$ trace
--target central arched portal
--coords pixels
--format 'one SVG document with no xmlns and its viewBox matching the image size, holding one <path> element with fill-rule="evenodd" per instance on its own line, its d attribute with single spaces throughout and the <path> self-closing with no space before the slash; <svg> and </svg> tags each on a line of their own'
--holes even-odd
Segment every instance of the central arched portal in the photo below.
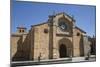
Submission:
<svg viewBox="0 0 100 67">
<path fill-rule="evenodd" d="M 72 55 L 72 49 L 73 51 L 72 47 L 72 43 L 69 39 L 65 38 L 64 38 L 60 40 L 59 41 L 59 57 L 62 58 L 71 57 Z"/>
<path fill-rule="evenodd" d="M 60 55 L 60 58 L 67 57 L 67 50 L 65 45 L 63 44 L 61 44 L 60 47 L 59 51 Z"/>
</svg>

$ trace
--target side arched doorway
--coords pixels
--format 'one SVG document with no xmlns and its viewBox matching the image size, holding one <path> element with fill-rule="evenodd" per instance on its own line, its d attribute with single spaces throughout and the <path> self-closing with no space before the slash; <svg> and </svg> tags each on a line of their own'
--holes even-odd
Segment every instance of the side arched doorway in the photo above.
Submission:
<svg viewBox="0 0 100 67">
<path fill-rule="evenodd" d="M 72 42 L 68 39 L 66 38 L 62 38 L 64 39 L 59 40 L 59 57 L 62 58 L 71 57 L 72 55 L 72 50 L 73 52 L 72 46 Z"/>
</svg>

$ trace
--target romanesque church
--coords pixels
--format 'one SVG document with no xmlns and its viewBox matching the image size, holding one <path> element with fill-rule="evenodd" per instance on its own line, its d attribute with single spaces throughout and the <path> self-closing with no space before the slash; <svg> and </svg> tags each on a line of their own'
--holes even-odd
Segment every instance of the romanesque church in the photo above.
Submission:
<svg viewBox="0 0 100 67">
<path fill-rule="evenodd" d="M 88 55 L 88 54 L 90 50 L 90 46 L 91 42 L 88 39 L 85 31 L 78 27 L 77 27 L 76 23 L 77 23 L 74 18 L 70 16 L 66 13 L 62 12 L 63 13 L 56 13 L 58 14 L 48 16 L 48 20 L 47 21 L 36 25 L 32 25 L 30 30 L 27 33 L 27 28 L 23 27 L 17 27 L 17 31 L 16 32 L 11 34 L 11 57 L 13 61 L 19 61 L 34 60 L 38 60 L 38 59 L 42 60 L 55 59 L 64 58 L 77 57 L 84 56 Z"/>
</svg>

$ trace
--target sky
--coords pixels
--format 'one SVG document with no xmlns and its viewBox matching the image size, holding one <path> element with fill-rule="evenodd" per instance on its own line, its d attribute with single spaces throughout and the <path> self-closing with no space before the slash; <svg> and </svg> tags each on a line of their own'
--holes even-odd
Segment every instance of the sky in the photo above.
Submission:
<svg viewBox="0 0 100 67">
<path fill-rule="evenodd" d="M 83 30 L 87 32 L 87 35 L 91 36 L 95 35 L 95 30 L 96 18 L 95 14 L 96 14 L 95 6 L 83 5 L 66 4 L 62 4 L 46 3 L 30 2 L 22 2 L 16 1 L 14 0 L 11 6 L 11 32 L 16 32 L 17 28 L 15 27 L 22 26 L 23 26 L 27 28 L 28 31 L 31 27 L 31 25 L 34 25 L 45 22 L 48 20 L 48 16 L 53 14 L 56 13 L 64 12 L 71 16 L 74 16 L 74 18 L 76 21 L 76 26 L 77 26 Z"/>
</svg>

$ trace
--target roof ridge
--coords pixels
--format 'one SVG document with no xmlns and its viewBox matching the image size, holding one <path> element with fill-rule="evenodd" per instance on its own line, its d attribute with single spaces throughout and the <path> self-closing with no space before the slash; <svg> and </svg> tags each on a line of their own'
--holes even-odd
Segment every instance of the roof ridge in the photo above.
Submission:
<svg viewBox="0 0 100 67">
<path fill-rule="evenodd" d="M 85 31 L 77 26 L 74 27 L 76 28 L 82 32 L 87 33 Z"/>
<path fill-rule="evenodd" d="M 36 26 L 43 25 L 41 24 L 46 24 L 48 22 L 42 22 L 44 23 L 34 24 L 36 25 L 31 25 L 31 27 Z"/>
</svg>

